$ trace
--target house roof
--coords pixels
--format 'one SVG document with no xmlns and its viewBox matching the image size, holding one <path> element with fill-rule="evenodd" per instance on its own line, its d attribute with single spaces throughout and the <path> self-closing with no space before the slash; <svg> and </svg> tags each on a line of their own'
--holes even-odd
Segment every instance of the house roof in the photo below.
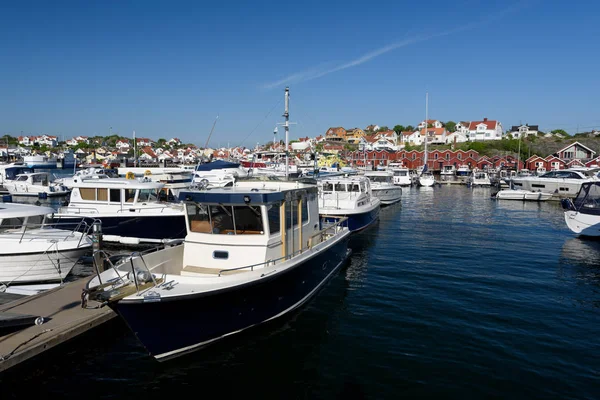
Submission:
<svg viewBox="0 0 600 400">
<path fill-rule="evenodd" d="M 474 121 L 470 122 L 469 129 L 470 131 L 474 131 L 476 130 L 478 125 L 482 124 L 486 125 L 488 130 L 496 129 L 497 121 L 493 120 L 488 120 L 486 119 L 482 121 Z"/>
<path fill-rule="evenodd" d="M 577 141 L 573 143 L 572 143 L 565 147 L 561 149 L 556 152 L 557 154 L 562 152 L 571 147 L 578 145 L 591 152 L 591 154 L 596 154 L 596 152 L 591 149 Z"/>
</svg>

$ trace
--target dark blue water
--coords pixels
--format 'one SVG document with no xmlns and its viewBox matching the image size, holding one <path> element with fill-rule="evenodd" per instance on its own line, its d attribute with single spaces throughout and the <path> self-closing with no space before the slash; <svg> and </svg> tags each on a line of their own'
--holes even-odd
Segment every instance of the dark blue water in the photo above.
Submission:
<svg viewBox="0 0 600 400">
<path fill-rule="evenodd" d="M 600 328 L 600 241 L 579 239 L 566 228 L 558 202 L 532 203 L 490 200 L 491 189 L 444 186 L 424 189 L 405 189 L 401 204 L 384 209 L 376 226 L 352 238 L 354 253 L 346 267 L 303 309 L 291 316 L 232 337 L 193 354 L 160 364 L 150 357 L 118 319 L 0 377 L 1 398 L 21 398 L 27 394 L 41 394 L 63 398 L 134 398 L 181 398 L 192 391 L 194 397 L 225 398 L 242 395 L 253 398 L 310 399 L 484 398 L 513 399 L 549 398 L 556 399 L 600 399 L 600 346 L 597 338 Z"/>
</svg>

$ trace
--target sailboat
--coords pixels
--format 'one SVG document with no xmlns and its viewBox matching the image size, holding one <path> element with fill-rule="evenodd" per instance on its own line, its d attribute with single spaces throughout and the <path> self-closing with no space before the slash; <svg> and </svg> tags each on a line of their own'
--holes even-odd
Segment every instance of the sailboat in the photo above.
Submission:
<svg viewBox="0 0 600 400">
<path fill-rule="evenodd" d="M 417 181 L 419 186 L 427 187 L 431 187 L 435 184 L 435 180 L 433 175 L 428 169 L 427 161 L 428 159 L 428 136 L 427 131 L 428 125 L 427 127 L 428 115 L 428 94 L 426 94 L 426 114 L 424 131 L 425 131 L 424 161 L 423 168 L 419 176 Z"/>
</svg>

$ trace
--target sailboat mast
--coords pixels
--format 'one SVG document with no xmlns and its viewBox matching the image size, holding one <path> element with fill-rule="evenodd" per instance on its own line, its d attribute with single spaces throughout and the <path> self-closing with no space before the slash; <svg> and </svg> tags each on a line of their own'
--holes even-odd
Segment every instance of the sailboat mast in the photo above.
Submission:
<svg viewBox="0 0 600 400">
<path fill-rule="evenodd" d="M 424 131 L 425 135 L 425 148 L 424 146 L 425 151 L 424 160 L 425 162 L 424 167 L 424 171 L 428 170 L 427 169 L 428 154 L 427 149 L 427 144 L 428 140 L 427 136 L 428 120 L 428 94 L 426 91 L 426 114 Z"/>
<path fill-rule="evenodd" d="M 285 111 L 283 115 L 285 118 L 285 168 L 286 180 L 290 179 L 289 178 L 288 152 L 289 146 L 289 87 L 285 87 Z"/>
</svg>

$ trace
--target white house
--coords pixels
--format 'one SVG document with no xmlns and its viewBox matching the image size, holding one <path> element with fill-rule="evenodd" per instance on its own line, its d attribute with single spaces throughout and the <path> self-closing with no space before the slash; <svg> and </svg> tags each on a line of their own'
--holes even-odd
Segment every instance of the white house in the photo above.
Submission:
<svg viewBox="0 0 600 400">
<path fill-rule="evenodd" d="M 116 142 L 115 146 L 122 152 L 127 152 L 130 148 L 131 146 L 128 140 L 120 140 Z"/>
<path fill-rule="evenodd" d="M 445 139 L 445 143 L 448 144 L 459 143 L 463 143 L 468 141 L 467 135 L 461 132 L 456 131 L 447 135 Z"/>
<path fill-rule="evenodd" d="M 468 137 L 470 141 L 477 141 L 498 140 L 502 140 L 503 132 L 502 125 L 499 121 L 491 120 L 484 118 L 483 121 L 471 121 L 469 126 Z"/>
<path fill-rule="evenodd" d="M 443 127 L 443 123 L 441 121 L 437 120 L 427 120 L 427 126 L 431 125 L 434 128 L 441 128 Z M 421 121 L 417 127 L 419 129 L 423 129 L 425 126 L 425 120 Z"/>
<path fill-rule="evenodd" d="M 58 141 L 56 136 L 52 136 L 44 134 L 45 135 L 39 136 L 37 137 L 36 142 L 40 145 L 45 145 L 49 147 L 53 147 L 57 145 Z"/>
<path fill-rule="evenodd" d="M 527 124 L 523 125 L 517 126 L 512 126 L 510 133 L 511 134 L 513 138 L 518 139 L 527 137 L 533 135 L 537 135 L 539 131 L 538 126 L 539 125 L 532 125 L 530 126 Z"/>
<path fill-rule="evenodd" d="M 171 145 L 172 146 L 176 146 L 181 144 L 182 143 L 180 139 L 176 138 L 173 138 L 168 141 L 167 140 L 167 144 Z"/>
<path fill-rule="evenodd" d="M 460 133 L 466 137 L 468 137 L 470 122 L 465 121 L 461 121 L 455 125 L 455 132 L 456 132 Z"/>
<path fill-rule="evenodd" d="M 36 136 L 19 136 L 18 138 L 19 144 L 26 146 L 32 146 L 35 142 L 37 138 Z"/>
</svg>

